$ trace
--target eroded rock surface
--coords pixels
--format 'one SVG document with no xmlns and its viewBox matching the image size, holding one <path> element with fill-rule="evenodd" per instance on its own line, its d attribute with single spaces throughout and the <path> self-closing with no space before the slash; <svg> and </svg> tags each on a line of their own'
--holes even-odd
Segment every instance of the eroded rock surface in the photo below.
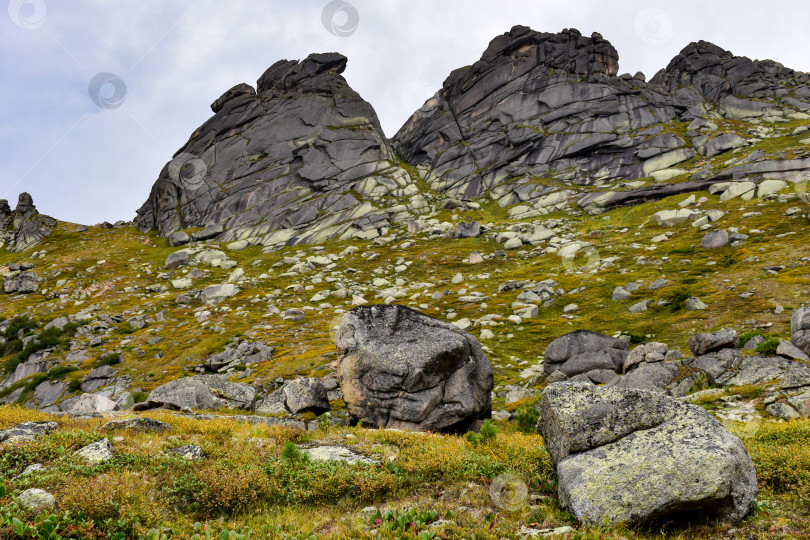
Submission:
<svg viewBox="0 0 810 540">
<path fill-rule="evenodd" d="M 412 309 L 398 305 L 373 305 L 353 308 L 342 319 L 336 338 L 339 362 L 338 377 L 349 412 L 367 425 L 383 427 L 438 431 L 443 430 L 462 431 L 474 426 L 476 420 L 487 418 L 491 415 L 491 392 L 494 382 L 491 364 L 473 337 L 452 324 L 432 318 Z"/>
</svg>

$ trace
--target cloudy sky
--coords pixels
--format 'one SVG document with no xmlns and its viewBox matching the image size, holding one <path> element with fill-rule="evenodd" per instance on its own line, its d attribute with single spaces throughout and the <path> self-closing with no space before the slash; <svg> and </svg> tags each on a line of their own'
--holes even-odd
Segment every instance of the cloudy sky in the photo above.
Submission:
<svg viewBox="0 0 810 540">
<path fill-rule="evenodd" d="M 266 68 L 279 59 L 300 59 L 313 52 L 339 51 L 350 58 L 344 77 L 376 110 L 386 134 L 391 137 L 417 107 L 435 92 L 452 69 L 477 61 L 489 41 L 518 23 L 543 32 L 573 27 L 587 35 L 598 31 L 620 51 L 620 72 L 643 71 L 649 78 L 689 42 L 704 38 L 738 54 L 758 59 L 771 58 L 800 71 L 810 71 L 809 3 L 803 0 L 768 2 L 743 0 L 617 1 L 352 0 L 337 4 L 322 0 L 273 1 L 269 0 L 2 0 L 8 9 L 0 12 L 0 112 L 0 197 L 9 199 L 13 208 L 20 191 L 30 191 L 40 211 L 64 220 L 90 224 L 131 218 L 146 198 L 162 167 L 211 113 L 209 106 L 221 93 L 240 81 L 253 84 Z"/>
</svg>

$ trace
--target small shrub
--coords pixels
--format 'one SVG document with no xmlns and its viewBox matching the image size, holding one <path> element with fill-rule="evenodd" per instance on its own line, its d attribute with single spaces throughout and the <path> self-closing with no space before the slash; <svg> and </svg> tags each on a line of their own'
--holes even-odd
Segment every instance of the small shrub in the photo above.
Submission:
<svg viewBox="0 0 810 540">
<path fill-rule="evenodd" d="M 757 330 L 747 331 L 742 333 L 738 336 L 737 347 L 742 349 L 750 340 L 756 336 L 761 336 L 767 340 L 768 336 L 762 332 Z"/>
<path fill-rule="evenodd" d="M 18 334 L 20 330 L 23 330 L 25 335 L 29 334 L 32 330 L 36 329 L 38 325 L 36 321 L 26 316 L 18 316 L 12 319 L 3 336 L 8 340 L 14 340 L 18 338 Z"/>
<path fill-rule="evenodd" d="M 537 423 L 539 419 L 539 413 L 533 405 L 525 404 L 516 411 L 515 416 L 518 426 L 518 430 L 524 433 L 535 433 Z"/>
<path fill-rule="evenodd" d="M 309 460 L 309 455 L 301 451 L 293 441 L 289 441 L 284 444 L 281 456 L 285 459 L 291 462 L 296 463 L 301 462 L 305 462 Z"/>
<path fill-rule="evenodd" d="M 781 341 L 777 338 L 773 337 L 767 339 L 763 342 L 757 345 L 755 351 L 761 354 L 772 355 L 776 354 L 777 349 Z"/>
<path fill-rule="evenodd" d="M 499 429 L 492 423 L 490 419 L 485 419 L 480 429 L 479 434 L 481 438 L 482 442 L 486 442 L 496 437 L 499 431 Z"/>
<path fill-rule="evenodd" d="M 100 358 L 99 357 L 93 365 L 94 368 L 105 366 L 110 366 L 120 364 L 122 360 L 120 353 L 114 352 L 102 355 Z"/>
<path fill-rule="evenodd" d="M 136 403 L 140 403 L 146 401 L 147 397 L 148 397 L 148 393 L 141 391 L 135 391 L 131 394 L 132 396 L 135 404 Z"/>
</svg>

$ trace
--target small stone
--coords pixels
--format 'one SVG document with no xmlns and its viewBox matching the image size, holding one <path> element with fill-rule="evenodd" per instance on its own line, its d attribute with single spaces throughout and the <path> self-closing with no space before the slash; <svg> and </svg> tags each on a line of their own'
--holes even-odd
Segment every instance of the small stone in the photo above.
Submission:
<svg viewBox="0 0 810 540">
<path fill-rule="evenodd" d="M 691 310 L 705 310 L 708 306 L 704 303 L 697 297 L 690 297 L 685 301 L 684 305 L 686 309 Z"/>
<path fill-rule="evenodd" d="M 21 505 L 30 511 L 53 508 L 55 504 L 55 499 L 53 495 L 44 490 L 36 488 L 31 488 L 22 492 L 18 497 L 18 499 Z"/>
<path fill-rule="evenodd" d="M 706 249 L 717 249 L 726 246 L 729 242 L 729 236 L 728 231 L 722 230 L 708 232 L 702 239 L 701 242 L 702 247 Z"/>
<path fill-rule="evenodd" d="M 89 464 L 97 464 L 107 461 L 113 457 L 111 442 L 106 438 L 105 438 L 88 445 L 79 450 L 77 454 L 84 458 Z"/>
<path fill-rule="evenodd" d="M 167 453 L 177 456 L 190 461 L 197 461 L 203 459 L 205 455 L 201 447 L 196 445 L 189 444 L 168 450 Z"/>
</svg>

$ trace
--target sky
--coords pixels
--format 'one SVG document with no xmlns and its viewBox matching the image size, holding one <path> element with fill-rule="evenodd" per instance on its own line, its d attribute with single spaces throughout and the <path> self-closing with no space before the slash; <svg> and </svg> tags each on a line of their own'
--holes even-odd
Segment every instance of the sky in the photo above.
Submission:
<svg viewBox="0 0 810 540">
<path fill-rule="evenodd" d="M 585 36 L 597 31 L 618 49 L 621 73 L 643 71 L 649 79 L 688 43 L 703 39 L 750 59 L 772 59 L 799 71 L 810 71 L 809 2 L 784 0 L 766 4 L 747 0 L 612 1 L 354 0 L 68 0 L 1 0 L 0 9 L 0 198 L 8 199 L 13 209 L 20 191 L 30 192 L 39 211 L 65 221 L 89 224 L 133 219 L 165 164 L 183 146 L 195 129 L 212 115 L 209 105 L 226 90 L 242 81 L 254 85 L 265 69 L 280 59 L 301 59 L 314 52 L 340 52 L 349 58 L 344 76 L 353 88 L 374 107 L 388 138 L 435 92 L 453 69 L 478 61 L 490 40 L 518 24 L 549 33 L 575 27 Z"/>
</svg>

